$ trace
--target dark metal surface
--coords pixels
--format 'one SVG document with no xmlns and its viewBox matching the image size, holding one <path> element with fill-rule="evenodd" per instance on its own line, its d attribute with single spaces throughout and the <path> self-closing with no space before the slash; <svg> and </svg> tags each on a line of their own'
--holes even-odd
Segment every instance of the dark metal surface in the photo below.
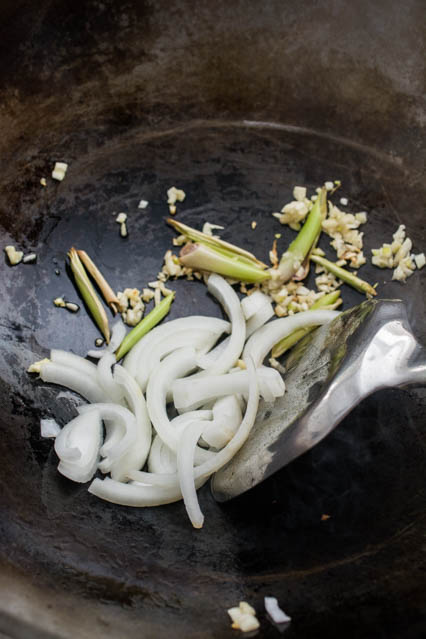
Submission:
<svg viewBox="0 0 426 639">
<path fill-rule="evenodd" d="M 53 346 L 83 353 L 92 346 L 97 330 L 83 311 L 74 316 L 51 306 L 55 295 L 77 297 L 63 264 L 71 243 L 88 251 L 114 287 L 141 286 L 154 278 L 174 234 L 166 225 L 166 189 L 174 184 L 188 193 L 178 215 L 183 222 L 199 226 L 205 219 L 226 225 L 223 235 L 266 259 L 275 232 L 282 231 L 279 250 L 285 247 L 292 233 L 277 226 L 270 213 L 287 201 L 296 182 L 313 188 L 327 179 L 341 179 L 352 208 L 369 211 L 364 253 L 388 239 L 402 221 L 418 252 L 426 248 L 424 192 L 422 3 L 280 2 L 75 2 L 48 0 L 36 4 L 20 0 L 1 4 L 0 113 L 0 211 L 2 245 L 10 243 L 38 253 L 37 265 L 0 266 L 1 395 L 1 577 L 0 630 L 17 637 L 121 637 L 137 633 L 145 637 L 234 637 L 225 609 L 244 598 L 261 611 L 264 594 L 276 595 L 293 620 L 286 637 L 421 637 L 425 630 L 425 394 L 418 391 L 386 390 L 365 401 L 327 440 L 236 503 L 218 507 L 206 487 L 199 494 L 207 522 L 201 531 L 191 530 L 181 504 L 143 511 L 104 504 L 58 475 L 51 443 L 39 439 L 39 417 L 55 414 L 62 422 L 74 412 L 70 398 L 57 399 L 57 391 L 27 378 L 25 367 Z M 389 282 L 389 272 L 365 266 L 365 278 L 378 282 L 381 295 L 405 299 L 415 334 L 425 344 L 425 272 L 416 273 L 405 285 Z M 171 318 L 188 313 L 221 313 L 199 283 L 177 282 Z M 48 179 L 55 160 L 70 162 L 69 174 L 61 184 Z M 120 239 L 114 214 L 128 212 L 129 238 Z M 261 612 L 261 637 L 276 637 L 279 633 Z M 344 288 L 345 308 L 363 300 L 359 294 Z M 141 197 L 151 202 L 146 211 L 136 209 Z M 38 180 L 48 177 L 44 190 Z"/>
</svg>

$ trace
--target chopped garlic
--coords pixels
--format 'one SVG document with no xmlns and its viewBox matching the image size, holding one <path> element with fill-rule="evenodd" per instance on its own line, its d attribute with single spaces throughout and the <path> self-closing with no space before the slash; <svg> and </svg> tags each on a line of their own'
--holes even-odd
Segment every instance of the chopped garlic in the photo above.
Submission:
<svg viewBox="0 0 426 639">
<path fill-rule="evenodd" d="M 119 224 L 122 224 L 126 222 L 127 218 L 127 214 L 123 212 L 120 212 L 117 216 L 115 221 Z"/>
<path fill-rule="evenodd" d="M 28 373 L 33 373 L 40 374 L 43 364 L 51 362 L 49 358 L 45 358 L 43 359 L 35 362 L 30 365 L 27 370 Z"/>
<path fill-rule="evenodd" d="M 279 607 L 277 599 L 274 597 L 265 597 L 264 599 L 265 609 L 275 623 L 285 623 L 291 621 L 291 618 Z"/>
<path fill-rule="evenodd" d="M 295 186 L 293 190 L 293 196 L 296 201 L 302 202 L 305 200 L 307 193 L 307 189 L 304 187 L 299 186 Z"/>
<path fill-rule="evenodd" d="M 20 263 L 23 258 L 23 252 L 21 251 L 17 251 L 13 245 L 9 245 L 4 248 L 7 255 L 10 265 L 15 265 L 19 263 Z"/>
<path fill-rule="evenodd" d="M 140 308 L 131 308 L 127 310 L 125 320 L 126 324 L 130 326 L 135 326 L 141 321 L 143 314 L 143 307 L 138 307 Z"/>
<path fill-rule="evenodd" d="M 254 231 L 257 225 L 257 222 L 256 221 L 252 221 L 251 224 L 252 231 L 253 229 Z"/>
<path fill-rule="evenodd" d="M 65 299 L 64 301 L 63 297 L 58 297 L 53 300 L 53 304 L 57 307 L 60 307 L 65 308 L 66 304 Z"/>
<path fill-rule="evenodd" d="M 48 186 L 47 185 L 47 183 L 46 178 L 42 177 L 40 180 L 40 184 L 44 187 Z"/>
<path fill-rule="evenodd" d="M 154 292 L 154 305 L 157 306 L 161 301 L 161 292 L 160 288 L 156 288 Z"/>
<path fill-rule="evenodd" d="M 169 211 L 171 215 L 175 215 L 176 214 L 176 210 L 177 210 L 175 205 L 174 204 L 170 204 L 169 207 Z"/>
<path fill-rule="evenodd" d="M 174 186 L 173 186 L 167 190 L 167 201 L 169 205 L 174 205 L 177 201 L 181 202 L 185 200 L 186 194 L 183 190 L 179 189 L 178 189 Z"/>
<path fill-rule="evenodd" d="M 228 613 L 231 618 L 232 622 L 232 628 L 239 629 L 244 632 L 248 632 L 259 628 L 260 624 L 258 620 L 255 615 L 255 611 L 250 605 L 245 602 L 240 602 L 239 607 L 235 607 L 228 609 Z"/>
<path fill-rule="evenodd" d="M 154 296 L 154 291 L 148 288 L 144 288 L 142 292 L 141 299 L 142 297 L 143 302 L 148 303 Z"/>
<path fill-rule="evenodd" d="M 68 168 L 68 164 L 61 162 L 56 162 L 54 166 L 54 168 L 52 172 L 52 178 L 58 181 L 62 181 L 65 177 Z"/>
<path fill-rule="evenodd" d="M 213 230 L 222 230 L 226 227 L 220 225 L 214 224 L 208 223 L 210 222 L 206 222 L 203 224 L 202 231 L 203 233 L 210 236 L 213 236 Z"/>
<path fill-rule="evenodd" d="M 331 191 L 333 190 L 335 185 L 334 184 L 332 181 L 326 181 L 324 184 L 325 187 L 327 191 Z"/>
<path fill-rule="evenodd" d="M 347 206 L 348 204 L 348 199 L 344 197 L 343 197 L 341 198 L 340 199 L 340 204 L 344 205 L 342 206 Z"/>
<path fill-rule="evenodd" d="M 280 239 L 281 237 L 281 233 L 275 233 L 274 237 L 277 239 Z"/>
<path fill-rule="evenodd" d="M 138 205 L 139 210 L 140 209 L 146 209 L 149 204 L 149 202 L 145 200 L 141 199 Z"/>
<path fill-rule="evenodd" d="M 426 258 L 424 253 L 419 253 L 421 254 L 414 255 L 414 259 L 417 269 L 420 269 L 425 266 L 426 262 Z"/>
<path fill-rule="evenodd" d="M 78 312 L 80 308 L 78 304 L 71 302 L 65 302 L 65 308 L 71 312 Z"/>
<path fill-rule="evenodd" d="M 126 223 L 122 223 L 120 226 L 120 236 L 123 237 L 123 238 L 128 236 L 128 232 L 127 228 Z"/>
<path fill-rule="evenodd" d="M 23 263 L 31 263 L 36 261 L 37 257 L 36 253 L 30 253 L 23 257 Z"/>
<path fill-rule="evenodd" d="M 294 230 L 299 230 L 301 226 L 301 222 L 305 219 L 313 203 L 306 199 L 302 201 L 295 200 L 287 204 L 282 208 L 280 213 L 273 213 L 273 216 L 280 220 L 280 224 L 287 224 Z"/>
</svg>

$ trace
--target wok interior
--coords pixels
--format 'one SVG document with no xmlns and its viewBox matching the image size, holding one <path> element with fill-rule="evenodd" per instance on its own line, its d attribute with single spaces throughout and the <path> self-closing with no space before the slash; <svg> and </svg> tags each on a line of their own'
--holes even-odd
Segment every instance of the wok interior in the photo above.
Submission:
<svg viewBox="0 0 426 639">
<path fill-rule="evenodd" d="M 63 262 L 70 244 L 87 249 L 114 287 L 141 286 L 155 278 L 174 232 L 165 225 L 167 188 L 175 183 L 188 194 L 178 218 L 196 227 L 206 220 L 226 226 L 223 236 L 266 258 L 276 231 L 282 232 L 281 251 L 291 236 L 269 214 L 289 200 L 294 183 L 314 188 L 326 179 L 340 179 L 354 209 L 369 211 L 364 253 L 390 239 L 398 224 L 404 222 L 418 252 L 425 248 L 419 87 L 420 59 L 403 27 L 417 29 L 418 4 L 410 2 L 395 22 L 385 19 L 385 3 L 317 7 L 307 2 L 297 8 L 270 1 L 260 12 L 256 3 L 147 3 L 69 3 L 52 1 L 35 8 L 23 4 L 19 13 L 8 1 L 1 8 L 7 48 L 2 57 L 2 82 L 0 211 L 2 240 L 38 252 L 37 266 L 2 267 L 1 354 L 3 529 L 1 546 L 7 590 L 22 600 L 26 587 L 45 615 L 45 630 L 71 635 L 74 605 L 84 610 L 84 629 L 93 633 L 103 619 L 105 637 L 137 628 L 148 636 L 163 637 L 173 628 L 177 637 L 232 636 L 224 610 L 244 598 L 261 610 L 264 595 L 276 595 L 297 621 L 289 632 L 305 637 L 386 629 L 387 636 L 397 636 L 402 627 L 418 631 L 424 618 L 420 556 L 424 533 L 425 439 L 424 422 L 425 396 L 423 391 L 384 391 L 365 401 L 320 445 L 241 499 L 218 507 L 205 486 L 199 497 L 207 520 L 201 532 L 190 529 L 182 504 L 140 511 L 100 502 L 58 474 L 51 442 L 39 440 L 39 417 L 54 415 L 63 424 L 75 411 L 72 398 L 57 399 L 57 390 L 29 380 L 24 368 L 53 346 L 85 354 L 97 333 L 85 311 L 72 316 L 52 307 L 53 296 L 77 297 Z M 421 271 L 403 286 L 389 281 L 389 273 L 365 266 L 365 279 L 379 282 L 380 295 L 406 299 L 417 336 L 426 343 L 424 323 L 425 277 Z M 217 315 L 221 312 L 200 283 L 177 282 L 171 318 L 194 312 Z M 39 186 L 57 160 L 70 162 L 65 182 Z M 2 626 L 35 623 L 30 605 L 19 624 L 4 604 Z M 122 210 L 129 212 L 129 238 L 120 239 L 114 215 Z M 393 57 L 405 56 L 405 65 L 391 64 L 385 41 L 394 42 Z M 346 308 L 363 298 L 346 287 L 343 294 Z M 136 210 L 141 198 L 150 200 L 149 211 Z M 277 632 L 264 620 L 264 637 Z M 62 603 L 55 611 L 47 607 L 54 601 Z M 382 30 L 384 39 L 370 37 Z"/>
</svg>

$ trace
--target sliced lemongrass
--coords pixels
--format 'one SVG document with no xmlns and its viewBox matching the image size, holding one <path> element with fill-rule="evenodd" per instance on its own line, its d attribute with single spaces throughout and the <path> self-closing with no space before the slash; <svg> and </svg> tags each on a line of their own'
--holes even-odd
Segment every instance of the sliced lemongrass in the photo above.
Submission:
<svg viewBox="0 0 426 639">
<path fill-rule="evenodd" d="M 116 352 L 116 359 L 118 361 L 147 333 L 162 320 L 169 311 L 175 295 L 174 293 L 166 297 L 141 320 L 124 338 Z"/>
<path fill-rule="evenodd" d="M 177 379 L 172 383 L 173 400 L 175 407 L 179 410 L 193 410 L 218 397 L 222 396 L 248 393 L 249 377 L 247 370 L 242 370 L 221 375 L 201 377 L 197 378 L 193 377 Z M 274 369 L 262 366 L 256 370 L 260 393 L 266 401 L 271 401 L 284 394 L 285 388 L 281 375 Z"/>
<path fill-rule="evenodd" d="M 359 291 L 368 295 L 375 296 L 377 293 L 373 286 L 356 276 L 352 273 L 338 266 L 332 262 L 320 256 L 312 255 L 310 260 L 323 267 L 328 271 L 347 284 Z"/>
<path fill-rule="evenodd" d="M 123 388 L 124 397 L 136 420 L 137 434 L 137 438 L 134 446 L 112 467 L 111 474 L 112 478 L 122 481 L 128 478 L 130 470 L 138 470 L 143 467 L 148 457 L 152 440 L 152 429 L 146 405 L 145 399 L 138 385 L 132 376 L 120 365 L 116 365 L 114 371 L 114 381 Z"/>
<path fill-rule="evenodd" d="M 70 263 L 77 287 L 81 294 L 92 316 L 108 343 L 110 338 L 110 331 L 108 321 L 105 310 L 91 283 L 75 248 L 73 246 L 68 253 L 70 259 Z"/>
<path fill-rule="evenodd" d="M 60 460 L 58 467 L 59 472 L 76 482 L 87 482 L 92 478 L 96 471 L 101 443 L 102 437 L 102 425 L 99 413 L 95 409 L 89 413 L 80 415 L 64 426 L 55 439 L 55 450 Z"/>
<path fill-rule="evenodd" d="M 266 265 L 257 259 L 255 255 L 237 246 L 222 240 L 219 238 L 208 235 L 176 220 L 169 218 L 167 221 L 174 229 L 192 241 L 210 246 L 214 248 L 223 250 L 229 255 L 237 255 L 246 259 L 248 263 L 253 263 L 265 269 Z"/>
<path fill-rule="evenodd" d="M 90 402 L 102 402 L 106 399 L 104 392 L 96 380 L 91 376 L 79 370 L 71 368 L 69 366 L 48 361 L 42 364 L 40 371 L 40 377 L 43 381 L 61 385 L 79 394 Z"/>
<path fill-rule="evenodd" d="M 240 261 L 238 256 L 231 256 L 225 255 L 210 246 L 199 243 L 187 243 L 182 248 L 179 255 L 179 261 L 182 266 L 191 268 L 194 270 L 211 272 L 220 274 L 235 280 L 250 283 L 255 283 L 264 281 L 270 278 L 270 273 L 257 265 Z"/>
<path fill-rule="evenodd" d="M 114 352 L 119 346 L 123 340 L 126 334 L 126 327 L 121 320 L 116 321 L 112 327 L 110 341 L 108 345 L 103 349 L 89 350 L 87 356 L 91 357 L 95 359 L 99 359 L 106 353 Z M 101 339 L 101 346 L 103 342 Z"/>
<path fill-rule="evenodd" d="M 278 358 L 307 334 L 313 330 L 314 330 L 315 326 L 310 326 L 296 330 L 289 335 L 278 342 L 272 349 L 272 358 Z M 309 310 L 312 311 L 319 309 L 333 310 L 342 303 L 340 296 L 340 290 L 337 290 L 323 296 L 313 303 Z"/>
<path fill-rule="evenodd" d="M 134 507 L 149 507 L 163 505 L 175 502 L 182 499 L 182 494 L 178 484 L 171 486 L 149 486 L 134 482 L 130 483 L 124 483 L 116 481 L 107 477 L 102 480 L 95 478 L 88 489 L 90 493 L 109 502 L 122 505 Z M 199 478 L 196 484 L 198 489 L 206 480 L 206 478 Z"/>
<path fill-rule="evenodd" d="M 84 358 L 71 352 L 66 351 L 59 349 L 52 349 L 50 352 L 50 358 L 52 362 L 63 365 L 82 372 L 91 377 L 96 381 L 97 370 L 95 365 Z"/>
<path fill-rule="evenodd" d="M 318 197 L 311 209 L 302 228 L 287 250 L 282 256 L 278 268 L 282 280 L 285 282 L 291 279 L 297 272 L 302 265 L 305 259 L 321 232 L 321 224 L 327 210 L 327 202 L 326 189 L 322 188 Z"/>
<path fill-rule="evenodd" d="M 207 330 L 217 334 L 218 339 L 222 333 L 229 333 L 231 327 L 230 323 L 222 319 L 205 316 L 190 316 L 168 321 L 160 326 L 157 326 L 148 333 L 134 346 L 126 356 L 124 360 L 123 365 L 130 374 L 136 378 L 144 364 L 145 358 L 149 357 L 151 350 L 156 348 L 163 340 L 167 340 L 176 333 L 185 330 L 193 330 L 197 332 L 201 330 Z"/>
<path fill-rule="evenodd" d="M 177 468 L 180 488 L 188 516 L 194 528 L 201 528 L 204 521 L 204 517 L 199 506 L 194 479 L 194 457 L 197 444 L 205 425 L 202 421 L 190 423 L 183 432 L 180 438 L 177 451 Z"/>
<path fill-rule="evenodd" d="M 78 255 L 86 269 L 95 281 L 101 291 L 106 302 L 115 315 L 118 311 L 119 307 L 119 301 L 116 295 L 102 274 L 86 252 L 83 250 L 77 250 Z"/>
<path fill-rule="evenodd" d="M 251 357 L 256 366 L 260 366 L 267 355 L 277 342 L 288 336 L 295 330 L 309 326 L 318 326 L 327 323 L 339 315 L 339 311 L 323 310 L 311 310 L 297 313 L 295 315 L 274 320 L 263 326 L 253 333 L 246 344 L 243 353 L 244 358 Z"/>
</svg>

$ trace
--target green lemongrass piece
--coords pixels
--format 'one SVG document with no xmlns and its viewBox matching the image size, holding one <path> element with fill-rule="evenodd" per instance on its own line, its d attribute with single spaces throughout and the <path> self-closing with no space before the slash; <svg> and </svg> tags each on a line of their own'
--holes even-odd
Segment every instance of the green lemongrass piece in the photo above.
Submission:
<svg viewBox="0 0 426 639">
<path fill-rule="evenodd" d="M 77 250 L 78 255 L 84 266 L 93 278 L 101 291 L 104 298 L 108 305 L 115 315 L 118 311 L 119 307 L 119 301 L 116 295 L 102 274 L 86 252 L 82 250 Z"/>
<path fill-rule="evenodd" d="M 115 353 L 118 362 L 139 340 L 162 320 L 168 312 L 175 296 L 175 291 L 167 296 L 155 307 L 126 335 Z"/>
<path fill-rule="evenodd" d="M 367 282 L 354 275 L 354 274 L 338 266 L 334 263 L 318 255 L 312 255 L 310 260 L 322 266 L 341 280 L 359 291 L 366 294 L 374 296 L 377 294 L 375 289 Z"/>
<path fill-rule="evenodd" d="M 228 256 L 238 255 L 245 259 L 249 263 L 253 263 L 263 268 L 267 268 L 267 265 L 257 259 L 255 255 L 237 246 L 215 237 L 213 237 L 169 217 L 167 221 L 174 229 L 191 241 L 210 246 L 216 250 L 221 250 Z"/>
<path fill-rule="evenodd" d="M 273 358 L 277 358 L 279 357 L 293 346 L 307 334 L 315 329 L 315 325 L 303 328 L 294 331 L 289 335 L 278 342 L 273 348 L 271 353 Z M 333 310 L 343 302 L 340 297 L 340 291 L 334 291 L 323 296 L 313 303 L 309 310 L 315 310 L 320 309 Z"/>
<path fill-rule="evenodd" d="M 110 337 L 110 332 L 107 315 L 104 308 L 89 279 L 76 249 L 73 246 L 68 253 L 71 267 L 77 287 L 81 294 L 92 316 L 104 337 L 107 343 L 109 343 Z"/>
<path fill-rule="evenodd" d="M 197 270 L 212 272 L 225 276 L 238 281 L 249 283 L 256 283 L 261 282 L 271 277 L 270 273 L 253 264 L 248 264 L 244 261 L 241 261 L 238 255 L 231 257 L 224 255 L 222 251 L 218 251 L 212 247 L 204 244 L 194 243 L 187 243 L 181 250 L 179 258 L 181 265 Z"/>
<path fill-rule="evenodd" d="M 325 188 L 323 187 L 310 211 L 302 228 L 287 250 L 282 256 L 278 268 L 283 282 L 289 281 L 302 265 L 310 250 L 316 243 L 321 232 L 321 224 L 327 212 L 327 193 Z"/>
</svg>

